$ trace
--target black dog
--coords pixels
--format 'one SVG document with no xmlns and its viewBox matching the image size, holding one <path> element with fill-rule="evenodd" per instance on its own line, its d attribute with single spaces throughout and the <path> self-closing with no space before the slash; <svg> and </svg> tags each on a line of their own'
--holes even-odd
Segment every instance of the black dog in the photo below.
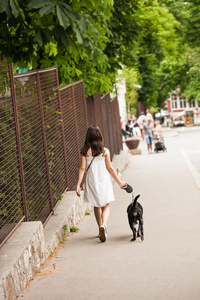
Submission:
<svg viewBox="0 0 200 300">
<path fill-rule="evenodd" d="M 129 223 L 130 227 L 133 232 L 133 237 L 131 240 L 131 241 L 135 241 L 136 239 L 136 229 L 133 225 L 137 225 L 139 220 L 138 230 L 137 233 L 137 237 L 141 237 L 142 242 L 144 240 L 143 225 L 143 208 L 139 202 L 137 202 L 137 199 L 141 196 L 139 195 L 138 195 L 134 198 L 133 194 L 132 196 L 133 200 L 131 204 L 128 206 L 127 210 Z"/>
</svg>

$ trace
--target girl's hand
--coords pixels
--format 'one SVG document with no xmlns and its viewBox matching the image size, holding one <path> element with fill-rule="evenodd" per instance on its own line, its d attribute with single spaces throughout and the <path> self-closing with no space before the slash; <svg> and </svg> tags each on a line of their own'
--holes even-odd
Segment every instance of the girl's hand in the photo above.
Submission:
<svg viewBox="0 0 200 300">
<path fill-rule="evenodd" d="M 81 195 L 81 190 L 80 186 L 77 186 L 76 191 L 78 197 L 82 196 Z"/>
<path fill-rule="evenodd" d="M 121 181 L 120 183 L 120 187 L 124 187 L 128 184 L 125 182 Z"/>
</svg>

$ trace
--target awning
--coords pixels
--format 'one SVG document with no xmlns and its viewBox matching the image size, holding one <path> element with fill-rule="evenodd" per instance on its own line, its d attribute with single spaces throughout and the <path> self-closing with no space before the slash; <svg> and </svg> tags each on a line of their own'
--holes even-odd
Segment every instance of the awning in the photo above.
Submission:
<svg viewBox="0 0 200 300">
<path fill-rule="evenodd" d="M 186 116 L 186 115 L 185 111 L 183 111 L 176 114 L 180 117 L 185 116 Z"/>
<path fill-rule="evenodd" d="M 193 109 L 193 114 L 199 115 L 199 113 L 198 109 Z"/>
</svg>

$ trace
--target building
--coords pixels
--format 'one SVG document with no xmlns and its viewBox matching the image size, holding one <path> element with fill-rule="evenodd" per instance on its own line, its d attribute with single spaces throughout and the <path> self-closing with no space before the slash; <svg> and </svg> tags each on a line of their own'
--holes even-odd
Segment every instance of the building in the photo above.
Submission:
<svg viewBox="0 0 200 300">
<path fill-rule="evenodd" d="M 189 102 L 186 98 L 182 97 L 180 93 L 179 93 L 175 91 L 170 93 L 169 92 L 169 96 L 167 100 L 167 109 L 170 116 L 172 122 L 176 119 L 180 118 L 184 119 L 185 123 L 186 124 L 190 125 L 191 124 L 196 124 L 196 125 L 200 124 L 200 114 L 199 116 L 200 108 L 200 103 L 199 103 L 195 100 L 196 101 Z"/>
</svg>

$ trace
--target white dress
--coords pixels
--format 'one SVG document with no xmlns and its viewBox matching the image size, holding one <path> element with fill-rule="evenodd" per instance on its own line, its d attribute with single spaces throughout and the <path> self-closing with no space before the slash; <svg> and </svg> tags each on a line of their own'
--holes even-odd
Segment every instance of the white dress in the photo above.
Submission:
<svg viewBox="0 0 200 300">
<path fill-rule="evenodd" d="M 105 160 L 105 156 L 104 158 L 101 154 L 100 156 L 95 157 L 87 173 L 85 183 L 84 192 L 84 196 L 85 202 L 86 202 L 96 207 L 103 207 L 107 204 L 114 200 L 113 188 L 111 180 L 110 175 L 106 167 Z M 86 157 L 87 165 L 86 163 L 86 168 L 88 167 L 90 163 L 93 158 L 92 156 L 88 156 L 90 157 Z M 107 149 L 104 149 L 104 154 L 106 150 Z"/>
</svg>

